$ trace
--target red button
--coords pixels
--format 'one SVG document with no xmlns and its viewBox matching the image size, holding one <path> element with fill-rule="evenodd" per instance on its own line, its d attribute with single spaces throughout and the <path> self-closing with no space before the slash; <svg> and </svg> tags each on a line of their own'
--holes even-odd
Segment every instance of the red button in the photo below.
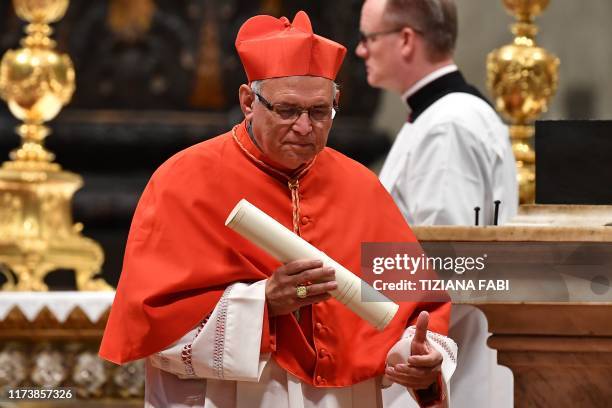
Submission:
<svg viewBox="0 0 612 408">
<path fill-rule="evenodd" d="M 317 383 L 320 383 L 322 381 L 322 377 L 321 376 L 317 376 L 315 380 L 316 380 Z"/>
<path fill-rule="evenodd" d="M 325 358 L 328 354 L 326 350 L 327 349 L 322 348 L 321 350 L 320 348 L 318 355 L 319 353 L 319 358 Z"/>
<path fill-rule="evenodd" d="M 322 324 L 317 322 L 315 326 L 317 331 L 321 331 L 323 330 L 323 326 Z"/>
<path fill-rule="evenodd" d="M 301 223 L 304 225 L 308 224 L 310 220 L 309 217 L 305 216 L 304 215 L 301 219 Z"/>
</svg>

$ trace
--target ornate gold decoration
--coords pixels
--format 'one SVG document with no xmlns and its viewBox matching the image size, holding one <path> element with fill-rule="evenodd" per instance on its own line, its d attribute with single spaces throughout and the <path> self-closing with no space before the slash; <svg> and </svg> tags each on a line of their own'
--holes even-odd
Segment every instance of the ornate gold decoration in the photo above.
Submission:
<svg viewBox="0 0 612 408">
<path fill-rule="evenodd" d="M 27 360 L 24 348 L 20 343 L 10 341 L 0 353 L 0 387 L 15 388 L 27 378 Z"/>
<path fill-rule="evenodd" d="M 535 193 L 535 153 L 533 148 L 534 120 L 547 109 L 549 102 L 557 89 L 559 59 L 535 44 L 535 39 L 538 29 L 533 20 L 548 6 L 550 0 L 502 0 L 507 11 L 515 16 L 518 21 L 510 27 L 515 37 L 513 43 L 492 51 L 487 58 L 488 87 L 495 99 L 496 108 L 511 123 L 510 132 L 514 154 L 516 159 L 521 203 L 533 203 Z"/>
<path fill-rule="evenodd" d="M 302 285 L 298 285 L 296 288 L 296 294 L 297 298 L 302 299 L 307 298 L 308 294 L 308 290 L 306 286 Z"/>
<path fill-rule="evenodd" d="M 113 384 L 117 387 L 119 395 L 123 398 L 133 398 L 142 394 L 142 387 L 143 389 L 145 375 L 143 362 L 137 360 L 120 366 L 115 369 L 113 377 Z"/>
<path fill-rule="evenodd" d="M 60 352 L 52 348 L 50 344 L 46 343 L 39 345 L 40 350 L 35 353 L 33 360 L 34 366 L 31 373 L 31 378 L 34 384 L 43 388 L 57 388 L 66 378 L 68 373 L 64 364 L 64 358 Z"/>
<path fill-rule="evenodd" d="M 86 350 L 80 353 L 76 356 L 75 363 L 73 370 L 72 380 L 78 385 L 77 392 L 81 398 L 95 397 L 99 397 L 103 395 L 103 386 L 108 379 L 104 362 L 98 358 L 95 352 Z"/>
<path fill-rule="evenodd" d="M 78 398 L 91 401 L 102 399 L 112 406 L 141 406 L 144 392 L 144 361 L 140 360 L 119 366 L 103 361 L 96 356 L 99 343 L 86 343 L 69 339 L 69 344 L 29 339 L 31 341 L 0 343 L 0 391 L 12 388 L 26 387 L 47 388 L 68 387 L 74 389 Z"/>
<path fill-rule="evenodd" d="M 0 97 L 5 100 L 14 116 L 24 122 L 15 129 L 22 139 L 21 147 L 10 153 L 11 160 L 4 163 L 0 169 L 0 263 L 8 266 L 12 272 L 0 270 L 9 279 L 2 289 L 9 290 L 48 290 L 43 278 L 51 271 L 60 268 L 75 269 L 78 290 L 113 290 L 102 279 L 92 279 L 100 270 L 103 260 L 103 251 L 96 242 L 81 235 L 82 225 L 72 223 L 71 200 L 74 193 L 84 183 L 79 175 L 62 170 L 59 164 L 53 162 L 55 156 L 43 147 L 43 141 L 51 131 L 43 124 L 54 118 L 70 100 L 75 88 L 75 72 L 69 56 L 55 52 L 55 42 L 49 37 L 53 31 L 48 25 L 64 17 L 69 0 L 13 0 L 14 9 L 19 17 L 29 22 L 25 30 L 27 35 L 21 42 L 21 49 L 7 51 L 0 62 Z"/>
<path fill-rule="evenodd" d="M 110 406 L 133 407 L 142 407 L 144 390 L 144 361 L 140 360 L 120 366 L 99 359 L 97 354 L 110 309 L 105 311 L 96 322 L 92 322 L 78 305 L 69 312 L 65 320 L 60 321 L 46 306 L 33 318 L 28 318 L 18 306 L 14 306 L 6 316 L 0 320 L 0 395 L 6 388 L 47 387 L 68 387 L 74 389 L 78 399 L 104 401 Z M 48 405 L 42 403 L 35 405 L 57 407 L 57 402 L 50 401 Z"/>
</svg>

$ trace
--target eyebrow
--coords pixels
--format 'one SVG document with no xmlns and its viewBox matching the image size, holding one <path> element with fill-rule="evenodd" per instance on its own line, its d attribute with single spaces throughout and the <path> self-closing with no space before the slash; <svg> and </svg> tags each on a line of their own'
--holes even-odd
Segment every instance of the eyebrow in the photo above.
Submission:
<svg viewBox="0 0 612 408">
<path fill-rule="evenodd" d="M 274 103 L 281 103 L 285 104 L 298 106 L 299 104 L 293 99 L 299 99 L 299 95 L 284 95 L 280 96 L 274 95 L 282 100 L 281 101 L 275 100 Z M 321 106 L 327 104 L 328 98 L 322 95 L 318 95 L 313 97 L 314 104 L 310 106 L 322 105 Z M 331 95 L 329 97 L 331 100 Z M 332 102 L 333 104 L 333 99 Z"/>
<path fill-rule="evenodd" d="M 308 106 L 301 105 L 293 103 L 283 102 L 276 102 L 272 104 L 274 105 L 287 106 L 301 108 L 326 108 L 333 107 L 333 103 L 331 104 L 321 103 Z"/>
</svg>

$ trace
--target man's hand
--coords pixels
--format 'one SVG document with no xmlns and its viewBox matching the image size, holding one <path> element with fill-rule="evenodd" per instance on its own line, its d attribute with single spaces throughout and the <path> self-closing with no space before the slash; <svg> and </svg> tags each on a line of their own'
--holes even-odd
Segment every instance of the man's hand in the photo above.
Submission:
<svg viewBox="0 0 612 408">
<path fill-rule="evenodd" d="M 411 346 L 411 354 L 406 363 L 402 363 L 387 367 L 385 374 L 391 380 L 414 390 L 426 390 L 436 382 L 441 372 L 442 356 L 438 351 L 429 344 L 426 338 L 429 316 L 427 312 L 422 311 L 417 319 L 415 336 L 412 341 Z"/>
<path fill-rule="evenodd" d="M 330 267 L 323 267 L 323 263 L 319 260 L 298 260 L 286 264 L 276 269 L 266 283 L 265 290 L 269 316 L 281 315 L 290 313 L 304 306 L 320 302 L 329 299 L 331 296 L 328 292 L 337 288 L 334 269 Z M 296 286 L 303 285 L 307 286 L 307 295 L 304 299 L 297 297 Z M 308 284 L 310 282 L 316 282 L 318 283 Z"/>
</svg>

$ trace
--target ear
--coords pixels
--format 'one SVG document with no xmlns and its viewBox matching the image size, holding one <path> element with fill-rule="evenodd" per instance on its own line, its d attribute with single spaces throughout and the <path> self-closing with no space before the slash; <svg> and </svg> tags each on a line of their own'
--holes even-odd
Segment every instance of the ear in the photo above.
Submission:
<svg viewBox="0 0 612 408">
<path fill-rule="evenodd" d="M 253 114 L 253 110 L 252 105 L 254 101 L 254 94 L 249 86 L 244 84 L 239 87 L 239 100 L 241 109 L 247 121 L 250 121 Z"/>
<path fill-rule="evenodd" d="M 336 95 L 334 99 L 334 104 L 335 106 L 339 106 L 339 101 L 341 93 L 341 91 L 339 90 L 337 90 Z"/>
<path fill-rule="evenodd" d="M 404 27 L 400 33 L 402 42 L 401 46 L 401 50 L 400 52 L 402 56 L 407 59 L 411 59 L 415 52 L 418 34 L 415 30 L 410 27 Z"/>
</svg>

